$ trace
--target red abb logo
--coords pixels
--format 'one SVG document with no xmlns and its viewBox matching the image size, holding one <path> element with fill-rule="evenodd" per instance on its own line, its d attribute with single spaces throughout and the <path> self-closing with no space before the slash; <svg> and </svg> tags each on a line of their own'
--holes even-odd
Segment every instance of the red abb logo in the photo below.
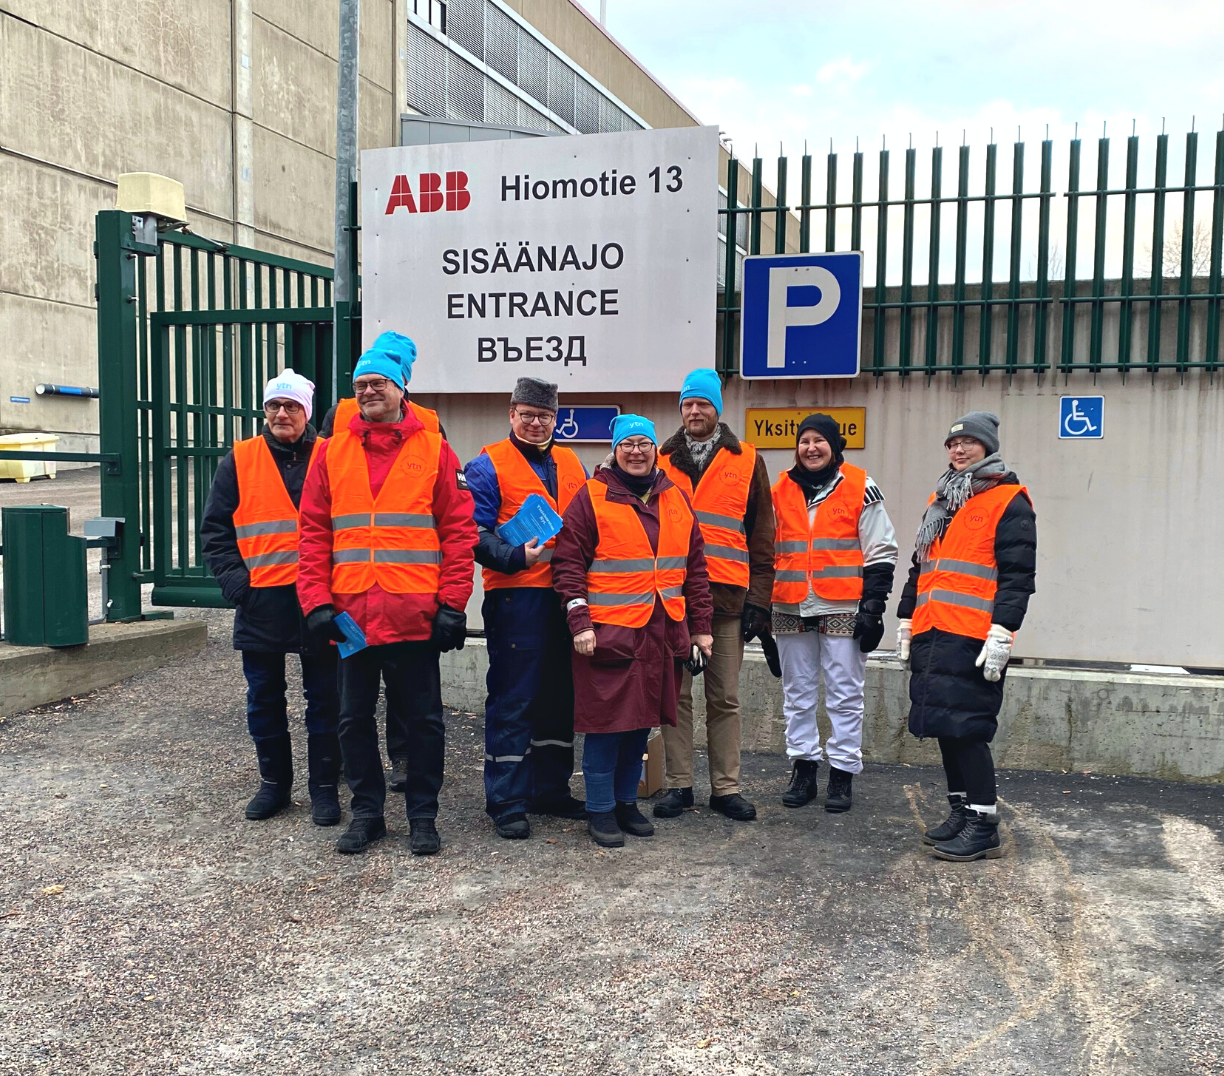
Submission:
<svg viewBox="0 0 1224 1076">
<path fill-rule="evenodd" d="M 395 177 L 385 213 L 390 216 L 397 208 L 404 207 L 411 213 L 430 213 L 442 210 L 444 206 L 447 211 L 462 211 L 470 205 L 471 195 L 467 188 L 468 175 L 461 171 L 448 171 L 445 175 L 445 200 L 442 188 L 442 177 L 436 173 L 419 173 L 417 193 L 415 197 L 407 175 L 399 175 Z"/>
</svg>

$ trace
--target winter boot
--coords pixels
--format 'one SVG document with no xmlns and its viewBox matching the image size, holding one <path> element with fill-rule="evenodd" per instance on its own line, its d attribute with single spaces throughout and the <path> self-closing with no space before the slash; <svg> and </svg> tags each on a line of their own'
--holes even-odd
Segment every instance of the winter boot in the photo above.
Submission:
<svg viewBox="0 0 1224 1076">
<path fill-rule="evenodd" d="M 625 832 L 638 837 L 649 837 L 654 835 L 654 827 L 640 811 L 636 801 L 624 803 L 617 802 L 614 812 L 616 821 L 620 829 Z"/>
<path fill-rule="evenodd" d="M 335 733 L 308 736 L 308 761 L 309 771 L 308 786 L 312 807 L 312 821 L 318 826 L 330 826 L 338 824 L 341 818 L 341 810 L 338 794 L 338 785 L 341 757 L 338 737 Z"/>
<path fill-rule="evenodd" d="M 530 826 L 526 813 L 515 813 L 496 823 L 496 828 L 500 837 L 507 839 L 528 839 L 530 835 Z"/>
<path fill-rule="evenodd" d="M 352 819 L 349 826 L 337 841 L 337 851 L 342 854 L 355 854 L 364 852 L 371 843 L 385 837 L 387 833 L 384 817 L 361 817 Z"/>
<path fill-rule="evenodd" d="M 813 760 L 803 759 L 794 759 L 790 788 L 782 795 L 782 803 L 786 806 L 795 808 L 804 806 L 816 798 L 818 793 L 818 773 L 819 763 Z"/>
<path fill-rule="evenodd" d="M 832 813 L 841 813 L 849 810 L 852 805 L 852 784 L 853 774 L 830 765 L 830 773 L 826 793 L 825 811 Z"/>
<path fill-rule="evenodd" d="M 922 838 L 922 842 L 927 845 L 935 845 L 952 840 L 964 829 L 967 823 L 967 797 L 964 793 L 948 794 L 948 800 L 951 806 L 951 811 L 948 817 L 940 826 L 926 831 Z"/>
<path fill-rule="evenodd" d="M 259 790 L 249 802 L 245 810 L 247 820 L 265 820 L 271 818 L 290 804 L 290 794 L 293 777 L 291 742 L 288 733 L 259 741 L 256 747 L 261 783 Z"/>
<path fill-rule="evenodd" d="M 661 799 L 655 803 L 652 814 L 657 818 L 672 818 L 680 816 L 683 810 L 694 806 L 693 787 L 669 789 Z"/>
<path fill-rule="evenodd" d="M 413 855 L 419 856 L 436 854 L 440 849 L 440 838 L 433 819 L 425 818 L 410 819 L 410 850 Z"/>
<path fill-rule="evenodd" d="M 586 809 L 585 802 L 568 794 L 561 799 L 532 805 L 530 813 L 566 819 L 582 819 L 586 817 Z"/>
<path fill-rule="evenodd" d="M 710 795 L 709 806 L 714 810 L 733 820 L 740 821 L 751 821 L 756 819 L 757 815 L 755 806 L 739 793 L 733 793 L 721 796 Z"/>
<path fill-rule="evenodd" d="M 391 776 L 387 786 L 387 791 L 391 793 L 406 794 L 408 766 L 408 761 L 405 757 L 392 760 L 392 767 Z"/>
<path fill-rule="evenodd" d="M 625 843 L 624 832 L 620 829 L 615 811 L 591 813 L 588 818 L 588 832 L 596 844 L 606 848 L 616 848 L 623 847 Z"/>
<path fill-rule="evenodd" d="M 989 859 L 1000 858 L 1003 854 L 998 829 L 998 816 L 966 808 L 967 823 L 962 830 L 949 841 L 936 845 L 933 850 L 936 858 L 952 861 L 971 861 L 984 858 Z"/>
</svg>

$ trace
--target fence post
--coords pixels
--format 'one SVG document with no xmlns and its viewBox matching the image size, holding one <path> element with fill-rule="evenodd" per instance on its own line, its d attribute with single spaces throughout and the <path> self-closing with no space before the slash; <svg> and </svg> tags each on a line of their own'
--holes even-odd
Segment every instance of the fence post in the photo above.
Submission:
<svg viewBox="0 0 1224 1076">
<path fill-rule="evenodd" d="M 118 467 L 103 464 L 101 471 L 101 515 L 124 518 L 118 547 L 103 552 L 109 563 L 109 604 L 104 614 L 108 622 L 138 620 L 141 615 L 141 583 L 140 556 L 142 536 L 138 442 L 139 421 L 137 351 L 137 261 L 130 214 L 110 209 L 96 215 L 96 243 L 98 355 L 100 409 L 100 451 L 119 455 Z"/>
</svg>

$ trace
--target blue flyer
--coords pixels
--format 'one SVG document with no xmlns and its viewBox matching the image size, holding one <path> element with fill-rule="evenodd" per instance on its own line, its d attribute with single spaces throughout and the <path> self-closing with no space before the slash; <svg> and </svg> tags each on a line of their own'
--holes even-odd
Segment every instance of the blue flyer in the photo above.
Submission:
<svg viewBox="0 0 1224 1076">
<path fill-rule="evenodd" d="M 511 519 L 498 528 L 498 534 L 505 541 L 513 546 L 525 545 L 533 538 L 537 538 L 542 546 L 562 529 L 563 521 L 546 499 L 538 494 L 532 494 L 527 497 L 518 513 Z"/>
<path fill-rule="evenodd" d="M 353 618 L 345 611 L 336 616 L 334 622 L 346 636 L 345 640 L 337 643 L 341 659 L 346 658 L 363 649 L 368 645 L 362 630 Z"/>
</svg>

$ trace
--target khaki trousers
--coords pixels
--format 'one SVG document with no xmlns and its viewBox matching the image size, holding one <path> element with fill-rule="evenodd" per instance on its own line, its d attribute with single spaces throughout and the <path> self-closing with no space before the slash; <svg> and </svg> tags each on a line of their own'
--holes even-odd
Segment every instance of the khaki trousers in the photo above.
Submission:
<svg viewBox="0 0 1224 1076">
<path fill-rule="evenodd" d="M 740 791 L 740 758 L 741 722 L 738 689 L 744 649 L 740 617 L 714 617 L 712 630 L 713 640 L 712 655 L 703 674 L 705 682 L 707 739 L 712 794 L 719 797 Z M 665 756 L 665 783 L 667 788 L 687 788 L 693 786 L 693 733 L 692 676 L 685 670 L 677 710 L 677 726 L 663 726 L 662 733 Z"/>
</svg>

